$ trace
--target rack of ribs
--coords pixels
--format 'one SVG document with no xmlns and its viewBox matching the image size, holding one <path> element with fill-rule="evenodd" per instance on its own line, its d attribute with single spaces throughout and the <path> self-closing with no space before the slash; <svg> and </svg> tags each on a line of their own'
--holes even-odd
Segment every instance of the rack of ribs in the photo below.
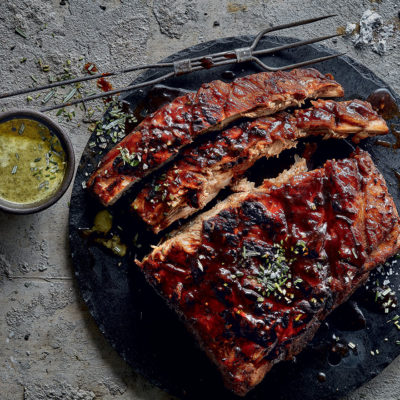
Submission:
<svg viewBox="0 0 400 400">
<path fill-rule="evenodd" d="M 199 145 L 192 145 L 183 151 L 182 157 L 178 160 L 163 174 L 156 177 L 146 185 L 133 202 L 132 207 L 156 234 L 170 225 L 178 219 L 185 218 L 200 210 L 214 198 L 221 190 L 237 179 L 260 158 L 278 156 L 282 151 L 296 146 L 299 138 L 312 135 L 320 135 L 326 138 L 345 138 L 352 134 L 355 142 L 366 137 L 388 133 L 386 122 L 374 111 L 369 103 L 358 100 L 339 102 L 328 100 L 312 101 L 313 108 L 295 110 L 293 115 L 283 112 L 267 117 L 262 117 L 221 132 L 214 138 Z"/>
<path fill-rule="evenodd" d="M 307 98 L 338 97 L 343 96 L 343 88 L 329 76 L 324 75 L 314 69 L 298 69 L 287 72 L 263 72 L 239 78 L 228 84 L 218 80 L 205 84 L 195 93 L 191 92 L 174 100 L 146 118 L 102 159 L 100 165 L 87 182 L 88 187 L 105 206 L 112 205 L 127 190 L 134 184 L 176 156 L 181 148 L 193 142 L 195 138 L 207 132 L 221 129 L 233 121 L 243 117 L 253 118 L 272 114 L 292 106 L 300 106 Z"/>
<path fill-rule="evenodd" d="M 301 351 L 311 339 L 326 316 L 349 297 L 367 278 L 371 269 L 399 251 L 400 245 L 398 213 L 382 176 L 376 168 L 368 153 L 357 149 L 348 159 L 327 161 L 323 167 L 309 172 L 304 172 L 305 161 L 300 162 L 292 169 L 273 180 L 267 180 L 259 187 L 231 195 L 208 212 L 202 214 L 157 247 L 141 262 L 137 261 L 147 280 L 178 314 L 222 373 L 226 386 L 238 395 L 244 395 L 258 384 L 275 363 L 290 359 Z"/>
</svg>

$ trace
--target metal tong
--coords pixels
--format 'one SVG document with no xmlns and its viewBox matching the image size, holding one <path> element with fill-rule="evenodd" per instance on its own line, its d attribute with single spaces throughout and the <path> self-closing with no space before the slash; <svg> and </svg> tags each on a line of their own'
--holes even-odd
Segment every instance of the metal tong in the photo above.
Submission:
<svg viewBox="0 0 400 400">
<path fill-rule="evenodd" d="M 271 32 L 308 24 L 318 21 L 336 16 L 335 14 L 290 23 L 273 27 L 267 28 L 259 32 L 250 46 L 207 55 L 189 59 L 184 59 L 171 62 L 141 65 L 137 65 L 124 69 L 61 81 L 38 87 L 22 89 L 7 93 L 0 94 L 0 99 L 2 99 L 61 86 L 112 76 L 145 69 L 162 68 L 172 68 L 173 70 L 157 78 L 122 88 L 113 90 L 55 105 L 43 108 L 39 111 L 45 112 L 108 96 L 152 85 L 159 83 L 169 78 L 205 69 L 226 65 L 251 61 L 256 63 L 262 68 L 267 71 L 279 71 L 306 66 L 334 58 L 342 55 L 345 53 L 326 56 L 313 59 L 280 67 L 273 67 L 269 66 L 260 60 L 257 56 L 263 56 L 280 51 L 318 42 L 326 40 L 341 35 L 335 34 L 292 43 L 267 49 L 255 50 L 262 37 Z"/>
</svg>

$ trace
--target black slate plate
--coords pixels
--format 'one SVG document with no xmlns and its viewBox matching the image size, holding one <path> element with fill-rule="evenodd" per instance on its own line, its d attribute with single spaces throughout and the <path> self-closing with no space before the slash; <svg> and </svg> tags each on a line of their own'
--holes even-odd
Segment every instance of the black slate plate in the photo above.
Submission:
<svg viewBox="0 0 400 400">
<path fill-rule="evenodd" d="M 92 227 L 94 215 L 102 208 L 82 189 L 82 183 L 100 159 L 87 145 L 80 162 L 73 189 L 70 210 L 70 241 L 72 258 L 81 293 L 101 331 L 121 356 L 138 372 L 160 387 L 177 396 L 195 399 L 229 399 L 235 397 L 223 388 L 220 376 L 175 316 L 148 285 L 132 261 L 135 255 L 142 257 L 159 238 L 147 233 L 143 224 L 126 212 L 129 201 L 134 195 L 126 196 L 111 210 L 116 224 L 124 228 L 120 235 L 127 244 L 138 232 L 141 249 L 133 247 L 127 256 L 121 259 L 102 247 L 82 238 L 80 228 Z M 398 313 L 397 308 L 386 315 L 364 300 L 369 292 L 362 288 L 353 296 L 366 320 L 366 328 L 360 329 L 363 323 L 359 313 L 348 304 L 342 306 L 327 319 L 310 345 L 294 361 L 278 364 L 257 388 L 248 394 L 248 399 L 262 399 L 266 398 L 299 400 L 326 399 L 344 395 L 375 376 L 400 353 L 400 347 L 395 343 L 400 337 L 400 333 L 393 323 L 386 323 Z M 333 74 L 346 90 L 346 99 L 357 98 L 364 99 L 376 89 L 388 86 L 367 68 L 346 57 L 341 57 L 315 66 L 322 72 Z M 232 65 L 228 74 L 225 68 L 216 68 L 168 80 L 165 84 L 171 87 L 195 90 L 203 83 L 216 79 L 230 81 L 234 75 L 241 76 L 260 71 L 254 64 Z M 370 152 L 378 168 L 384 175 L 398 208 L 400 204 L 398 183 L 393 171 L 400 168 L 399 151 L 375 145 L 375 139 L 369 139 L 361 145 Z M 245 46 L 253 40 L 249 35 L 212 41 L 195 46 L 168 57 L 165 61 L 200 55 Z M 311 45 L 297 49 L 289 50 L 262 60 L 275 66 L 330 54 L 330 50 L 321 46 Z M 327 141 L 318 143 L 318 149 L 311 161 L 311 167 L 319 166 L 326 158 L 345 157 L 354 147 L 346 141 Z M 294 152 L 285 152 L 278 160 L 260 161 L 248 172 L 251 179 L 273 176 L 292 162 Z M 135 109 L 139 104 L 142 114 L 151 109 L 153 101 L 167 94 L 173 98 L 177 93 L 161 90 L 156 97 L 152 94 L 149 102 L 148 89 L 128 94 L 125 98 Z M 387 279 L 398 294 L 400 283 L 397 260 L 392 260 L 373 275 L 382 284 Z M 272 37 L 262 39 L 260 46 L 267 47 L 294 40 Z M 156 76 L 164 71 L 144 73 L 137 81 Z M 357 344 L 357 350 L 347 352 L 347 342 Z M 400 121 L 393 118 L 392 123 L 399 127 Z M 385 140 L 395 142 L 390 133 Z M 296 150 L 301 153 L 303 146 Z"/>
</svg>

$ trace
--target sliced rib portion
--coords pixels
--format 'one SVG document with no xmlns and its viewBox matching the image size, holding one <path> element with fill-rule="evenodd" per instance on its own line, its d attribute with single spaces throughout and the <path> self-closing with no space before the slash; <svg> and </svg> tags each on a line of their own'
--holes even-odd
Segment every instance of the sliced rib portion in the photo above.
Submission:
<svg viewBox="0 0 400 400">
<path fill-rule="evenodd" d="M 89 179 L 88 186 L 104 205 L 113 204 L 130 186 L 161 166 L 178 153 L 179 149 L 193 141 L 195 137 L 209 131 L 216 130 L 241 117 L 253 118 L 272 114 L 291 106 L 299 106 L 307 98 L 330 97 L 338 97 L 343 95 L 343 88 L 330 77 L 324 75 L 313 69 L 299 69 L 288 72 L 260 73 L 236 79 L 230 84 L 218 80 L 202 85 L 198 92 L 179 97 L 144 120 L 103 158 L 100 166 Z"/>
<path fill-rule="evenodd" d="M 147 280 L 180 316 L 222 373 L 227 387 L 242 396 L 259 383 L 274 364 L 291 358 L 300 352 L 312 338 L 324 318 L 336 307 L 345 301 L 367 278 L 371 269 L 399 251 L 400 245 L 398 214 L 383 178 L 374 165 L 368 153 L 358 150 L 349 158 L 338 161 L 327 161 L 323 168 L 293 176 L 289 174 L 274 181 L 267 181 L 260 187 L 246 193 L 234 194 L 181 230 L 173 237 L 158 247 L 138 265 L 142 268 Z"/>
<path fill-rule="evenodd" d="M 296 146 L 298 139 L 310 135 L 321 135 L 325 137 L 345 138 L 352 134 L 355 142 L 365 137 L 388 133 L 386 122 L 374 111 L 369 103 L 358 100 L 339 102 L 328 100 L 312 101 L 313 108 L 305 110 L 295 110 L 294 116 L 283 112 L 270 117 L 263 117 L 219 133 L 214 140 L 210 140 L 198 146 L 192 145 L 183 152 L 183 157 L 172 165 L 165 174 L 157 177 L 142 190 L 133 203 L 133 208 L 156 234 L 180 218 L 186 218 L 202 208 L 214 198 L 220 190 L 236 179 L 262 157 L 278 156 L 283 150 Z"/>
</svg>

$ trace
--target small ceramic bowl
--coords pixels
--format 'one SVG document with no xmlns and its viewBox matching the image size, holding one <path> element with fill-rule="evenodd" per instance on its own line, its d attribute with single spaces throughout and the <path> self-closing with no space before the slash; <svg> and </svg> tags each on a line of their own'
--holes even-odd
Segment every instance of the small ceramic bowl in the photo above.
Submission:
<svg viewBox="0 0 400 400">
<path fill-rule="evenodd" d="M 45 114 L 29 109 L 22 109 L 20 110 L 12 110 L 4 112 L 0 114 L 0 124 L 13 119 L 30 119 L 38 122 L 48 128 L 50 132 L 58 137 L 65 153 L 66 167 L 63 180 L 57 190 L 52 195 L 34 203 L 29 203 L 19 204 L 7 201 L 7 200 L 0 198 L 0 210 L 16 214 L 29 214 L 41 211 L 49 207 L 59 200 L 68 188 L 73 178 L 75 167 L 75 156 L 72 144 L 68 136 L 62 128 Z"/>
</svg>

